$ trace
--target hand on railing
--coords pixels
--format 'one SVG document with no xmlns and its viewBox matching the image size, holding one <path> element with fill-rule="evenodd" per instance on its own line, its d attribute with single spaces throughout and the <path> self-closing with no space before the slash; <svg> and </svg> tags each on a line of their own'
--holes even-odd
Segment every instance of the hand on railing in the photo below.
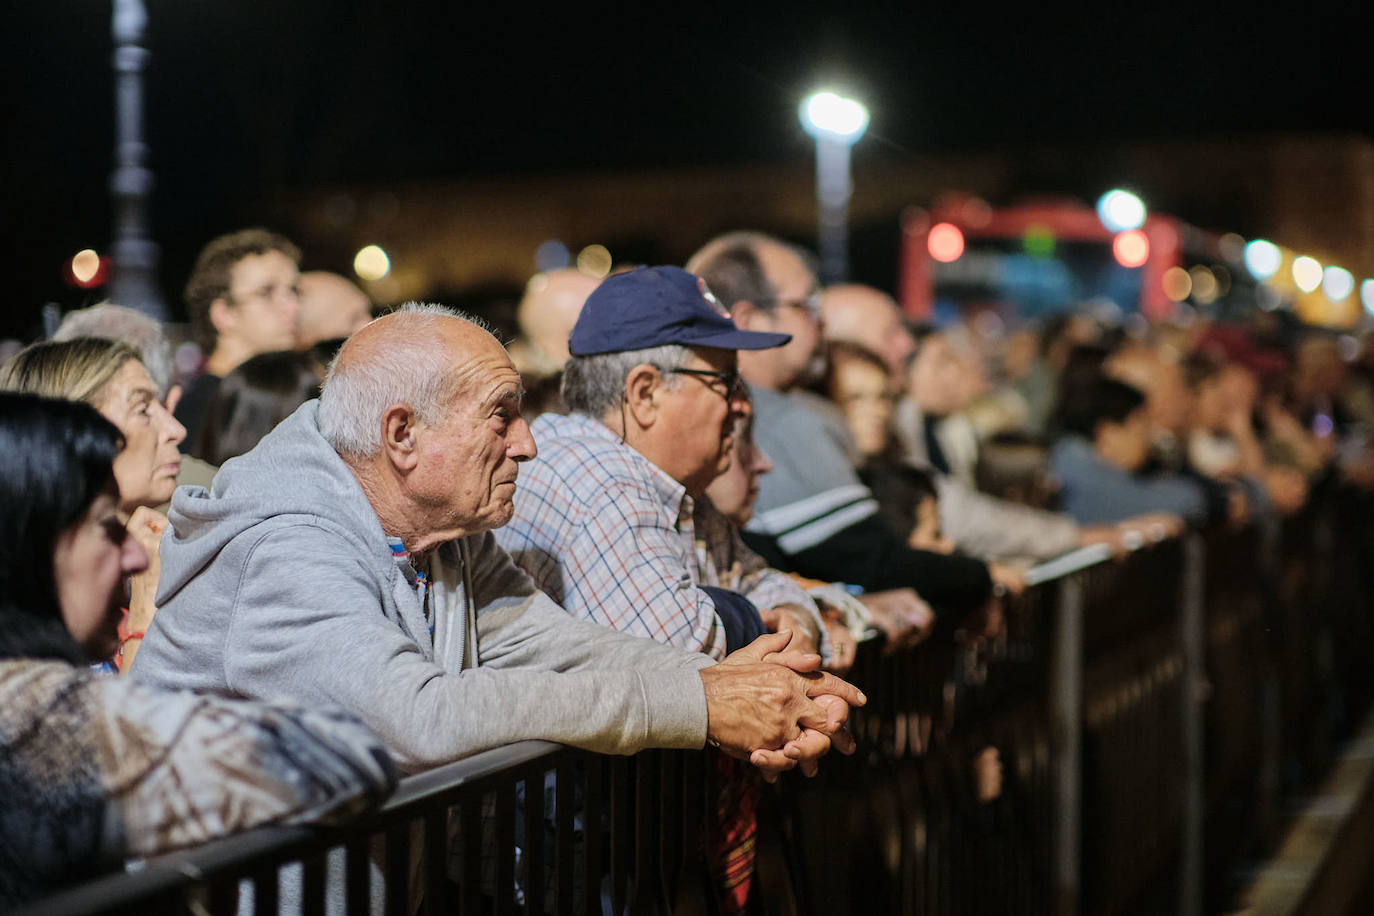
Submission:
<svg viewBox="0 0 1374 916">
<path fill-rule="evenodd" d="M 936 621 L 936 615 L 930 606 L 913 589 L 904 588 L 863 594 L 858 598 L 869 611 L 874 625 L 882 631 L 886 641 L 885 652 L 890 653 L 919 644 L 933 631 Z"/>
<path fill-rule="evenodd" d="M 854 741 L 845 728 L 850 706 L 863 706 L 867 700 L 858 689 L 832 674 L 819 671 L 821 656 L 789 649 L 791 634 L 787 631 L 766 635 L 726 657 L 722 663 L 699 671 L 706 692 L 709 742 L 730 755 L 751 761 L 771 783 L 784 771 L 799 765 L 807 776 L 816 774 L 819 759 L 833 747 L 848 755 L 854 751 Z"/>
</svg>

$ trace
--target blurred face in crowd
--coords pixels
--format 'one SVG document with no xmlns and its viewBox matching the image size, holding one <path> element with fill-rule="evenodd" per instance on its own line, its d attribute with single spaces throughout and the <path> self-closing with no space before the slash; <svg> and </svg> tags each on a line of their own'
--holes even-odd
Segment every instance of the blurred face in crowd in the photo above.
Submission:
<svg viewBox="0 0 1374 916">
<path fill-rule="evenodd" d="M 117 628 L 122 615 L 123 583 L 127 577 L 143 571 L 148 565 L 147 555 L 136 539 L 129 535 L 119 516 L 119 502 L 112 490 L 99 494 L 78 522 L 60 534 L 53 549 L 53 567 L 58 602 L 63 622 L 79 647 L 92 659 L 109 659 L 119 647 Z"/>
<path fill-rule="evenodd" d="M 751 352 L 748 358 L 767 367 L 766 371 L 772 383 L 783 389 L 817 378 L 822 371 L 820 303 L 815 279 L 801 258 L 785 246 L 764 242 L 754 249 L 763 271 L 774 290 L 773 300 L 749 312 L 746 329 L 791 334 L 793 339 L 781 347 Z"/>
<path fill-rule="evenodd" d="M 112 463 L 123 510 L 130 513 L 139 506 L 158 506 L 168 501 L 174 491 L 181 460 L 177 446 L 186 437 L 186 431 L 158 399 L 155 387 L 146 369 L 140 361 L 131 359 L 126 362 L 98 394 L 93 405 L 120 430 L 126 444 Z"/>
<path fill-rule="evenodd" d="M 960 355 L 944 333 L 931 334 L 921 341 L 908 374 L 908 393 L 915 401 L 923 413 L 932 416 L 944 416 L 960 409 L 981 386 L 976 368 Z"/>
<path fill-rule="evenodd" d="M 455 388 L 457 392 L 444 419 L 432 428 L 418 422 L 416 470 L 409 482 L 412 499 L 427 507 L 427 529 L 432 532 L 457 532 L 448 538 L 485 531 L 506 524 L 513 515 L 513 502 L 519 463 L 534 458 L 538 451 L 520 410 L 522 390 L 519 377 L 504 348 L 488 333 L 455 317 L 441 320 L 438 335 L 452 356 L 451 364 L 463 367 Z"/>
<path fill-rule="evenodd" d="M 906 368 L 907 362 L 915 348 L 914 340 L 904 325 L 896 302 L 879 290 L 856 284 L 846 284 L 825 288 L 821 299 L 821 312 L 824 323 L 824 337 L 827 342 L 842 341 L 859 345 L 881 357 L 888 369 L 890 381 L 900 387 Z"/>
<path fill-rule="evenodd" d="M 363 291 L 344 277 L 324 271 L 312 271 L 301 275 L 298 283 L 297 338 L 295 344 L 298 348 L 310 347 L 319 342 L 347 338 L 371 320 L 371 302 Z"/>
<path fill-rule="evenodd" d="M 729 467 L 735 442 L 736 422 L 752 413 L 742 386 L 730 385 L 725 379 L 687 373 L 666 373 L 674 378 L 672 386 L 664 386 L 660 394 L 660 412 L 652 431 L 655 438 L 651 459 L 695 497 L 703 493 L 712 481 Z M 737 355 L 734 350 L 693 347 L 691 356 L 681 369 L 731 374 L 737 370 Z"/>
<path fill-rule="evenodd" d="M 873 363 L 851 356 L 837 355 L 832 371 L 832 384 L 831 397 L 841 408 L 860 453 L 866 457 L 878 456 L 886 449 L 895 407 L 888 374 Z"/>
<path fill-rule="evenodd" d="M 754 504 L 759 490 L 759 477 L 772 470 L 773 464 L 753 440 L 751 418 L 739 418 L 736 422 L 736 443 L 729 467 L 707 487 L 706 493 L 716 508 L 737 527 L 744 527 L 752 517 Z"/>
<path fill-rule="evenodd" d="M 1096 428 L 1094 446 L 1098 455 L 1110 464 L 1125 471 L 1134 472 L 1144 465 L 1148 457 L 1151 441 L 1151 424 L 1147 408 L 1143 405 L 1118 423 L 1107 420 L 1099 422 Z"/>
<path fill-rule="evenodd" d="M 249 255 L 234 264 L 230 272 L 230 290 L 227 299 L 217 301 L 212 305 L 211 316 L 221 337 L 232 340 L 250 356 L 266 352 L 291 349 L 295 346 L 299 303 L 299 272 L 295 263 L 283 253 L 273 250 L 261 254 Z"/>
</svg>

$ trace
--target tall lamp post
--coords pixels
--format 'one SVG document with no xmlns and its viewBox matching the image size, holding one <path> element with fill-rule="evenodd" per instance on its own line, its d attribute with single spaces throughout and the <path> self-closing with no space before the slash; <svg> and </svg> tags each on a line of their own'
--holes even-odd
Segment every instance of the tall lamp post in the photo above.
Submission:
<svg viewBox="0 0 1374 916">
<path fill-rule="evenodd" d="M 147 212 L 154 177 L 146 165 L 147 147 L 143 140 L 143 106 L 142 73 L 149 52 L 142 45 L 148 16 L 141 0 L 114 0 L 112 26 L 114 49 L 116 121 L 115 167 L 110 182 L 114 215 L 114 267 L 110 291 L 112 300 L 122 305 L 138 309 L 159 320 L 165 320 L 169 314 L 156 283 L 160 249 L 150 236 Z"/>
<path fill-rule="evenodd" d="M 802 127 L 816 140 L 816 188 L 818 207 L 818 240 L 821 280 L 826 284 L 842 282 L 848 275 L 848 205 L 852 190 L 850 156 L 850 148 L 863 134 L 869 122 L 868 110 L 860 102 L 829 92 L 819 92 L 802 101 L 799 111 Z"/>
</svg>

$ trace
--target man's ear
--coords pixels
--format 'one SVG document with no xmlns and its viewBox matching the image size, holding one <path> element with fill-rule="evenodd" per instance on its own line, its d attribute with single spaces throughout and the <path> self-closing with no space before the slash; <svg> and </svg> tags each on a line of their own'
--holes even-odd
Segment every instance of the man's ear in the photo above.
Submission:
<svg viewBox="0 0 1374 916">
<path fill-rule="evenodd" d="M 625 381 L 625 405 L 628 423 L 631 419 L 639 428 L 646 428 L 653 425 L 659 409 L 660 395 L 663 390 L 663 378 L 658 368 L 649 364 L 638 364 L 627 373 Z"/>
<path fill-rule="evenodd" d="M 730 312 L 736 326 L 743 330 L 772 329 L 771 314 L 757 306 L 749 300 L 739 300 L 731 306 Z"/>
<path fill-rule="evenodd" d="M 413 411 L 408 405 L 398 404 L 387 408 L 381 417 L 382 449 L 391 464 L 401 473 L 410 473 L 418 464 L 418 440 L 417 419 Z"/>
<path fill-rule="evenodd" d="M 226 297 L 221 297 L 212 301 L 208 311 L 208 318 L 219 334 L 223 334 L 234 326 L 236 316 Z"/>
</svg>

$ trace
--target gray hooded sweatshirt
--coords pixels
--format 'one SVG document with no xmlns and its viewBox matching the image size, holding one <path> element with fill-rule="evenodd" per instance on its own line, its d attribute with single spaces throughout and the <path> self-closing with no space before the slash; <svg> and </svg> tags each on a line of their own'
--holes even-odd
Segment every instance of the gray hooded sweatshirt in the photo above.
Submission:
<svg viewBox="0 0 1374 916">
<path fill-rule="evenodd" d="M 647 747 L 700 748 L 706 739 L 706 702 L 698 669 L 712 665 L 711 659 L 573 619 L 535 587 L 487 532 L 447 543 L 437 551 L 445 602 L 459 611 L 437 654 L 417 591 L 397 564 L 377 516 L 350 470 L 318 431 L 317 401 L 310 401 L 285 420 L 250 453 L 226 463 L 210 489 L 180 487 L 172 502 L 169 528 L 162 541 L 157 613 L 133 666 L 133 677 L 166 687 L 226 689 L 245 696 L 342 706 L 378 733 L 403 771 L 417 771 L 522 739 L 546 739 L 604 753 L 632 753 Z"/>
</svg>

